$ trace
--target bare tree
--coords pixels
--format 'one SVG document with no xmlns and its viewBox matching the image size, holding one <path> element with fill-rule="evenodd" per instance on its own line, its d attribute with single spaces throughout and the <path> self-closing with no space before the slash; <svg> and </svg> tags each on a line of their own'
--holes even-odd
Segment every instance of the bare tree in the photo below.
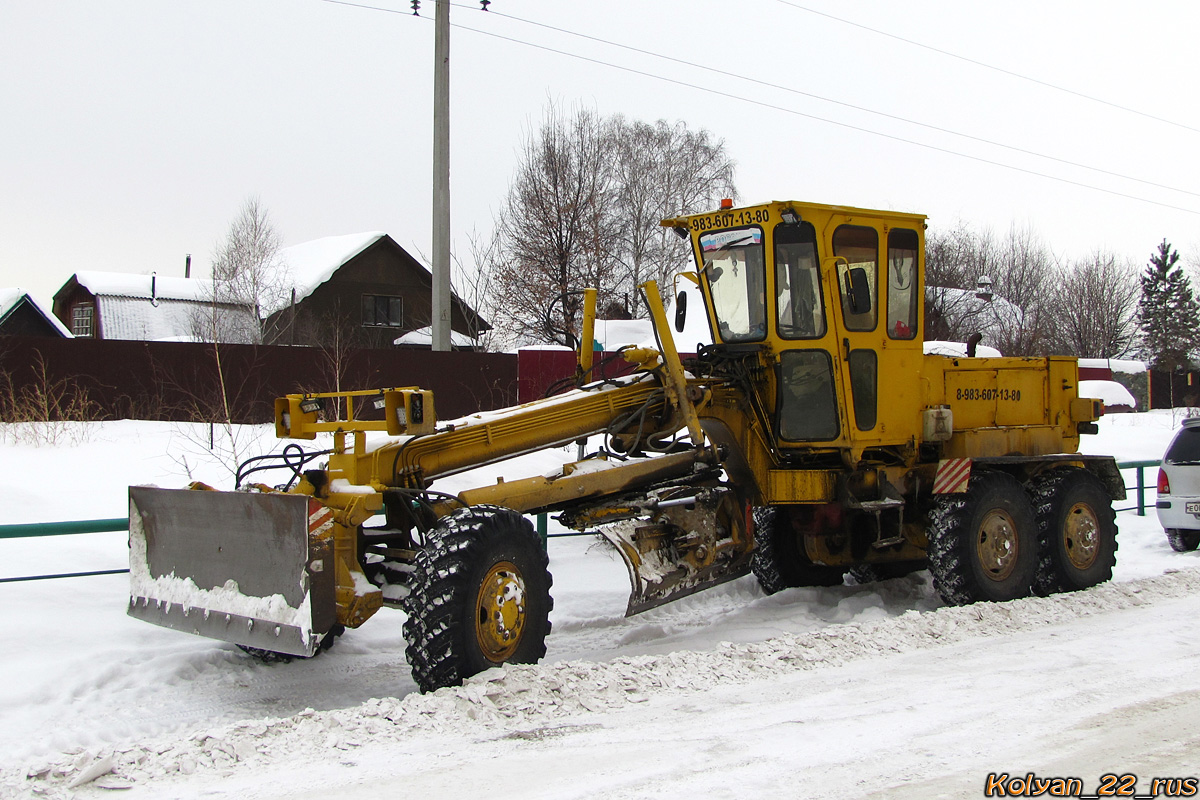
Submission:
<svg viewBox="0 0 1200 800">
<path fill-rule="evenodd" d="M 591 110 L 579 109 L 568 115 L 551 104 L 538 132 L 527 137 L 504 207 L 498 215 L 494 239 L 477 243 L 476 263 L 489 274 L 488 293 L 498 299 L 492 317 L 507 338 L 573 345 L 577 336 L 582 288 L 596 287 L 601 316 L 624 317 L 640 313 L 638 285 L 651 278 L 665 284 L 690 260 L 687 245 L 658 224 L 664 218 L 716 207 L 719 198 L 734 197 L 733 166 L 721 142 L 704 131 L 691 131 L 684 122 L 650 124 L 616 117 L 603 118 Z"/>
<path fill-rule="evenodd" d="M 222 443 L 227 452 L 228 462 L 236 465 L 244 451 L 244 436 L 234 422 L 242 386 L 232 386 L 223 361 L 223 345 L 229 343 L 258 344 L 262 342 L 262 308 L 271 304 L 279 304 L 285 291 L 286 269 L 279 261 L 280 238 L 259 199 L 253 197 L 246 200 L 230 227 L 223 242 L 219 244 L 212 265 L 211 288 L 206 303 L 197 307 L 190 324 L 195 338 L 211 343 L 215 375 L 216 402 L 197 406 L 195 417 L 210 424 L 209 449 L 216 450 L 216 427 L 220 430 Z"/>
<path fill-rule="evenodd" d="M 946 231 L 930 230 L 926 238 L 926 295 L 925 340 L 964 341 L 981 327 L 979 318 L 980 305 L 976 296 L 979 279 L 988 273 L 986 254 L 990 246 L 990 232 L 978 233 L 963 222 Z"/>
<path fill-rule="evenodd" d="M 1136 345 L 1138 333 L 1137 321 L 1140 293 L 1137 268 L 1130 261 L 1120 259 L 1110 252 L 1097 250 L 1086 258 L 1066 263 L 1057 275 L 1057 286 L 1053 296 L 1055 324 L 1051 333 L 1053 350 L 1063 354 L 1097 358 L 1120 358 L 1129 355 Z"/>
<path fill-rule="evenodd" d="M 925 338 L 963 341 L 975 332 L 984 334 L 984 343 L 996 347 L 1007 355 L 1031 355 L 1044 353 L 1049 345 L 1048 334 L 1052 319 L 1048 293 L 1055 267 L 1052 254 L 1032 229 L 1011 228 L 1007 237 L 999 241 L 986 229 L 978 231 L 959 223 L 947 232 L 929 232 L 926 247 L 926 315 Z"/>
<path fill-rule="evenodd" d="M 540 130 L 526 138 L 516 174 L 496 225 L 503 255 L 496 260 L 495 287 L 509 313 L 504 322 L 515 337 L 573 346 L 582 300 L 574 293 L 586 286 L 598 287 L 606 302 L 614 291 L 615 260 L 613 183 L 608 148 L 608 124 L 593 112 L 581 108 L 568 118 L 553 105 L 547 111 Z"/>
<path fill-rule="evenodd" d="M 283 306 L 287 298 L 287 269 L 279 257 L 280 237 L 261 202 L 256 196 L 246 200 L 218 248 L 212 264 L 212 283 L 213 327 L 214 341 L 251 341 L 258 344 L 262 339 L 261 321 L 262 309 Z M 239 309 L 237 312 L 221 311 L 222 307 Z M 252 315 L 248 316 L 240 309 L 252 308 Z M 246 330 L 247 325 L 253 325 L 255 330 Z"/>
<path fill-rule="evenodd" d="M 471 264 L 465 263 L 452 252 L 453 265 L 452 286 L 454 294 L 468 307 L 475 311 L 475 316 L 465 314 L 468 327 L 467 333 L 475 342 L 476 347 L 487 352 L 499 351 L 509 344 L 495 320 L 507 315 L 496 289 L 498 266 L 502 262 L 500 233 L 496 230 L 486 237 L 474 229 L 468 237 L 468 246 Z"/>
<path fill-rule="evenodd" d="M 668 284 L 677 272 L 687 267 L 690 257 L 688 246 L 671 231 L 658 225 L 662 219 L 716 208 L 721 198 L 737 199 L 733 181 L 734 165 L 725 152 L 723 140 L 713 141 L 707 131 L 691 131 L 682 120 L 670 125 L 664 119 L 652 124 L 616 116 L 612 123 L 614 174 L 621 224 L 617 232 L 617 254 L 621 268 L 619 292 L 630 299 L 632 316 L 638 316 L 640 295 L 637 288 L 643 281 L 652 279 L 664 285 Z"/>
<path fill-rule="evenodd" d="M 1010 316 L 1009 323 L 996 329 L 994 336 L 996 345 L 1005 355 L 1021 356 L 1046 355 L 1049 347 L 1048 335 L 1053 322 L 1051 298 L 1055 264 L 1053 255 L 1037 233 L 1030 227 L 1019 228 L 1014 225 L 1006 238 L 995 245 L 986 260 L 992 264 L 992 276 L 996 295 L 1019 309 L 1019 314 Z"/>
</svg>

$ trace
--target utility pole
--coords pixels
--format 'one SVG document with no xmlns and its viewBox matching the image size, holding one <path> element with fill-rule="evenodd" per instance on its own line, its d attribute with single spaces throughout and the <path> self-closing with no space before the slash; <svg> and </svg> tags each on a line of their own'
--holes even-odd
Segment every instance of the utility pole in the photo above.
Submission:
<svg viewBox="0 0 1200 800">
<path fill-rule="evenodd" d="M 433 259 L 432 304 L 432 351 L 449 351 L 451 347 L 450 231 L 449 96 L 450 67 L 449 62 L 450 0 L 436 0 L 435 13 L 434 82 L 433 193 L 432 248 Z"/>
</svg>

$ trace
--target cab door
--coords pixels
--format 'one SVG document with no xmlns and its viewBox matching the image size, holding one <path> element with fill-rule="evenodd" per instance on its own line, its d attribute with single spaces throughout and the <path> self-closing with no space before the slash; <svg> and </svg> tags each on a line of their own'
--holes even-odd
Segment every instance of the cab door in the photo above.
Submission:
<svg viewBox="0 0 1200 800">
<path fill-rule="evenodd" d="M 878 439 L 880 324 L 880 230 L 873 224 L 856 222 L 850 218 L 834 217 L 827 232 L 829 239 L 827 249 L 832 263 L 828 273 L 834 279 L 836 300 L 834 317 L 835 343 L 843 385 L 847 387 L 847 438 L 859 445 Z"/>
<path fill-rule="evenodd" d="M 847 387 L 848 438 L 853 442 L 854 458 L 859 458 L 864 447 L 905 443 L 912 439 L 916 419 L 922 354 L 919 324 L 922 286 L 920 264 L 921 237 L 919 231 L 891 225 L 889 220 L 857 220 L 848 216 L 835 216 L 826 231 L 831 267 L 826 271 L 834 279 L 836 344 L 843 386 Z"/>
</svg>

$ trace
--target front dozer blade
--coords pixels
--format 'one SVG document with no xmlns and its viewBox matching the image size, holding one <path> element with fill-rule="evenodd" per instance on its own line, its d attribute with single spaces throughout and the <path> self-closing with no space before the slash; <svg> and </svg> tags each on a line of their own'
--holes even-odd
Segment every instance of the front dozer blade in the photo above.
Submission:
<svg viewBox="0 0 1200 800">
<path fill-rule="evenodd" d="M 660 496 L 656 498 L 657 513 L 654 520 L 628 519 L 599 527 L 599 531 L 621 554 L 629 572 L 631 591 L 625 616 L 631 616 L 745 575 L 750 571 L 752 541 L 745 523 L 736 513 L 737 506 L 727 491 L 707 489 L 695 490 L 683 490 L 683 497 Z"/>
<path fill-rule="evenodd" d="M 130 615 L 155 624 L 253 648 L 300 656 L 312 656 L 336 621 L 335 582 L 329 509 L 317 501 L 301 495 L 166 489 L 130 487 Z"/>
</svg>

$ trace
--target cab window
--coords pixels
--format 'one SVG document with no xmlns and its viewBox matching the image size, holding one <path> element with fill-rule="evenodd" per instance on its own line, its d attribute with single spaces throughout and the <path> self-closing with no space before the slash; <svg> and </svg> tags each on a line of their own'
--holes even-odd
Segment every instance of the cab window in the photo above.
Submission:
<svg viewBox="0 0 1200 800">
<path fill-rule="evenodd" d="M 835 231 L 833 238 L 833 254 L 839 257 L 837 269 L 843 316 L 847 331 L 868 331 L 876 329 L 877 317 L 878 233 L 874 228 L 841 224 Z M 869 295 L 864 295 L 854 289 L 865 282 Z"/>
<path fill-rule="evenodd" d="M 822 350 L 794 350 L 781 353 L 779 371 L 779 434 L 782 439 L 792 441 L 828 441 L 838 437 L 840 427 L 833 382 L 832 365 L 829 354 Z"/>
<path fill-rule="evenodd" d="M 888 232 L 888 257 L 887 261 L 888 281 L 887 314 L 887 332 L 889 337 L 895 339 L 914 339 L 917 334 L 918 302 L 917 279 L 919 240 L 916 230 L 894 229 Z"/>
<path fill-rule="evenodd" d="M 796 225 L 778 225 L 774 230 L 774 248 L 777 322 L 779 335 L 786 339 L 818 338 L 824 335 L 826 327 L 821 290 L 815 230 L 809 222 Z"/>
<path fill-rule="evenodd" d="M 717 324 L 717 335 L 723 342 L 738 342 L 762 340 L 766 333 L 765 269 L 761 228 L 753 227 L 710 232 L 699 237 L 703 266 L 701 272 L 709 288 Z"/>
<path fill-rule="evenodd" d="M 849 355 L 849 365 L 852 396 L 856 426 L 860 431 L 868 431 L 874 429 L 877 419 L 878 384 L 877 373 L 877 354 L 873 349 L 855 349 Z"/>
</svg>

